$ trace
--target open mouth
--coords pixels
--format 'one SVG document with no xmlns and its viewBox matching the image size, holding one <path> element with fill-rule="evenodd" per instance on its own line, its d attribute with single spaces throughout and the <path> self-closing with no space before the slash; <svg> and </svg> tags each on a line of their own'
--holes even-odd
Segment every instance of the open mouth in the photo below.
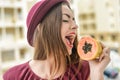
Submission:
<svg viewBox="0 0 120 80">
<path fill-rule="evenodd" d="M 72 35 L 68 35 L 70 36 L 65 36 L 67 45 L 71 48 L 73 47 L 73 45 L 75 37 Z"/>
</svg>

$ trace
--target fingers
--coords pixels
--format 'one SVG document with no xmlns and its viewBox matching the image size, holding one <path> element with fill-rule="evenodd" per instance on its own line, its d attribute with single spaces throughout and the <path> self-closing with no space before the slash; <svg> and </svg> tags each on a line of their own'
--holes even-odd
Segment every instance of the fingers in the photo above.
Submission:
<svg viewBox="0 0 120 80">
<path fill-rule="evenodd" d="M 102 48 L 102 53 L 99 58 L 92 60 L 89 61 L 90 68 L 91 70 L 95 70 L 95 69 L 101 72 L 104 72 L 105 69 L 108 64 L 109 64 L 110 60 L 110 48 L 107 47 L 101 43 L 103 50 Z"/>
<path fill-rule="evenodd" d="M 111 61 L 110 60 L 110 48 L 103 46 L 103 50 L 101 55 L 99 59 L 99 61 L 105 60 L 107 62 Z"/>
</svg>

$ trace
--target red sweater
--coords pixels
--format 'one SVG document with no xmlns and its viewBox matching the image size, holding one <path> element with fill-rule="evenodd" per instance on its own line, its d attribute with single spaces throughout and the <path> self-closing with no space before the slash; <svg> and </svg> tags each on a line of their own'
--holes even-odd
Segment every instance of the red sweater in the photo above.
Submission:
<svg viewBox="0 0 120 80">
<path fill-rule="evenodd" d="M 31 69 L 29 65 L 29 62 L 26 62 L 26 63 L 18 65 L 9 69 L 3 76 L 3 79 L 6 80 L 45 80 L 41 78 L 34 73 Z M 62 79 L 63 80 L 71 80 L 72 77 L 72 80 L 87 80 L 88 77 L 90 72 L 89 65 L 87 61 L 83 61 L 82 64 L 81 69 L 80 69 L 78 74 L 75 76 L 75 72 L 79 70 L 77 69 L 78 63 L 75 64 L 70 67 L 68 65 L 68 68 L 65 73 Z M 58 79 L 54 79 L 56 80 L 60 80 L 60 78 L 56 78 Z M 70 73 L 69 75 L 69 71 L 70 69 Z"/>
</svg>

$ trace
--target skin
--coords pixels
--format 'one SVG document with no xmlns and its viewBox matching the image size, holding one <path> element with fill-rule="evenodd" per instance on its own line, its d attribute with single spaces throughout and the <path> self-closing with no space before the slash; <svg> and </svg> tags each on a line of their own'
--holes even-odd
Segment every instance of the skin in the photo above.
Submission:
<svg viewBox="0 0 120 80">
<path fill-rule="evenodd" d="M 77 29 L 78 27 L 75 22 L 73 12 L 65 5 L 63 5 L 62 10 L 63 14 L 62 15 L 63 18 L 61 31 L 62 39 L 67 48 L 69 55 L 70 55 L 73 47 L 73 43 L 77 34 Z M 68 39 L 66 39 L 66 36 L 70 36 L 71 38 L 71 44 Z"/>
<path fill-rule="evenodd" d="M 72 13 L 71 9 L 67 8 L 69 7 L 65 5 L 62 5 L 62 16 L 63 20 L 62 21 L 61 32 L 61 36 L 63 41 L 66 46 L 66 47 L 68 51 L 70 56 L 72 49 L 74 40 L 77 34 L 77 29 L 78 27 L 75 22 L 73 12 Z M 107 48 L 103 45 L 103 51 L 101 56 L 100 56 L 99 60 L 95 61 L 97 60 L 93 60 L 89 61 L 90 67 L 90 75 L 88 79 L 89 80 L 103 80 L 103 72 L 105 68 L 109 62 L 110 60 L 109 53 L 109 49 Z M 44 79 L 50 79 L 50 70 L 54 68 L 52 66 L 54 61 L 53 60 L 52 55 L 47 59 L 42 61 L 38 60 L 31 60 L 29 63 L 30 67 L 35 74 Z M 57 72 L 59 73 L 55 75 L 54 78 L 54 79 L 62 75 L 60 74 L 63 72 L 61 67 L 61 72 Z M 71 36 L 71 44 L 67 38 L 66 40 L 66 36 Z M 97 72 L 97 76 L 96 74 Z"/>
<path fill-rule="evenodd" d="M 69 44 L 68 40 L 64 37 L 68 36 L 72 36 L 72 43 L 73 43 L 75 38 L 77 34 L 77 25 L 75 24 L 73 12 L 71 11 L 72 10 L 67 7 L 69 6 L 63 5 L 62 8 L 62 20 L 63 18 L 62 22 L 61 31 L 61 36 L 63 41 L 66 46 L 69 53 L 70 55 L 72 50 L 73 44 Z M 44 79 L 50 79 L 51 74 L 50 76 L 50 70 L 53 69 L 53 65 L 52 67 L 54 61 L 52 57 L 52 55 L 47 59 L 42 61 L 38 60 L 31 60 L 29 63 L 30 66 L 33 72 L 40 77 Z M 63 71 L 61 67 L 61 72 L 58 72 L 58 74 L 54 76 L 54 79 L 60 76 L 61 76 L 61 75 Z"/>
<path fill-rule="evenodd" d="M 103 74 L 104 70 L 110 61 L 110 49 L 105 46 L 101 43 L 103 49 L 102 54 L 99 59 L 100 60 L 93 60 L 89 61 L 90 67 L 90 75 L 88 79 L 89 80 L 104 80 L 104 78 Z M 72 47 L 68 44 L 66 39 L 65 38 L 66 35 L 70 35 L 73 36 L 73 42 L 74 40 L 74 39 L 77 34 L 77 28 L 78 28 L 75 22 L 73 13 L 72 12 L 68 7 L 64 5 L 62 11 L 63 9 L 63 21 L 62 30 L 61 30 L 63 42 L 64 42 L 66 46 L 69 53 L 70 55 L 71 53 L 71 51 Z M 97 72 L 97 76 L 96 74 Z"/>
<path fill-rule="evenodd" d="M 90 75 L 88 80 L 104 80 L 104 76 L 103 73 L 106 67 L 110 61 L 110 49 L 104 45 L 102 44 L 101 44 L 103 48 L 102 54 L 98 60 L 93 60 L 89 61 L 90 69 Z M 97 76 L 96 74 L 97 72 Z"/>
</svg>

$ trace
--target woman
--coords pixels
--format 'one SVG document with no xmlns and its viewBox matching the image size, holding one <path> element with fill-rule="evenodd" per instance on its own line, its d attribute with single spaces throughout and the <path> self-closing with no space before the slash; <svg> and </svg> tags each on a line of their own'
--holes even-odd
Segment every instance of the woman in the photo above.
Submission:
<svg viewBox="0 0 120 80">
<path fill-rule="evenodd" d="M 93 60 L 89 61 L 89 65 L 87 61 L 81 61 L 78 55 L 77 50 L 77 30 L 78 26 L 76 25 L 73 13 L 69 5 L 69 2 L 66 0 L 42 0 L 38 2 L 31 8 L 31 9 L 27 17 L 27 28 L 28 26 L 27 38 L 30 45 L 34 47 L 35 51 L 33 58 L 33 59 L 23 64 L 21 64 L 10 69 L 3 75 L 4 80 L 54 80 L 52 79 L 57 80 L 103 80 L 103 72 L 110 60 L 109 53 L 109 49 L 104 46 L 103 45 L 103 50 L 102 54 L 99 59 L 99 61 Z"/>
</svg>

